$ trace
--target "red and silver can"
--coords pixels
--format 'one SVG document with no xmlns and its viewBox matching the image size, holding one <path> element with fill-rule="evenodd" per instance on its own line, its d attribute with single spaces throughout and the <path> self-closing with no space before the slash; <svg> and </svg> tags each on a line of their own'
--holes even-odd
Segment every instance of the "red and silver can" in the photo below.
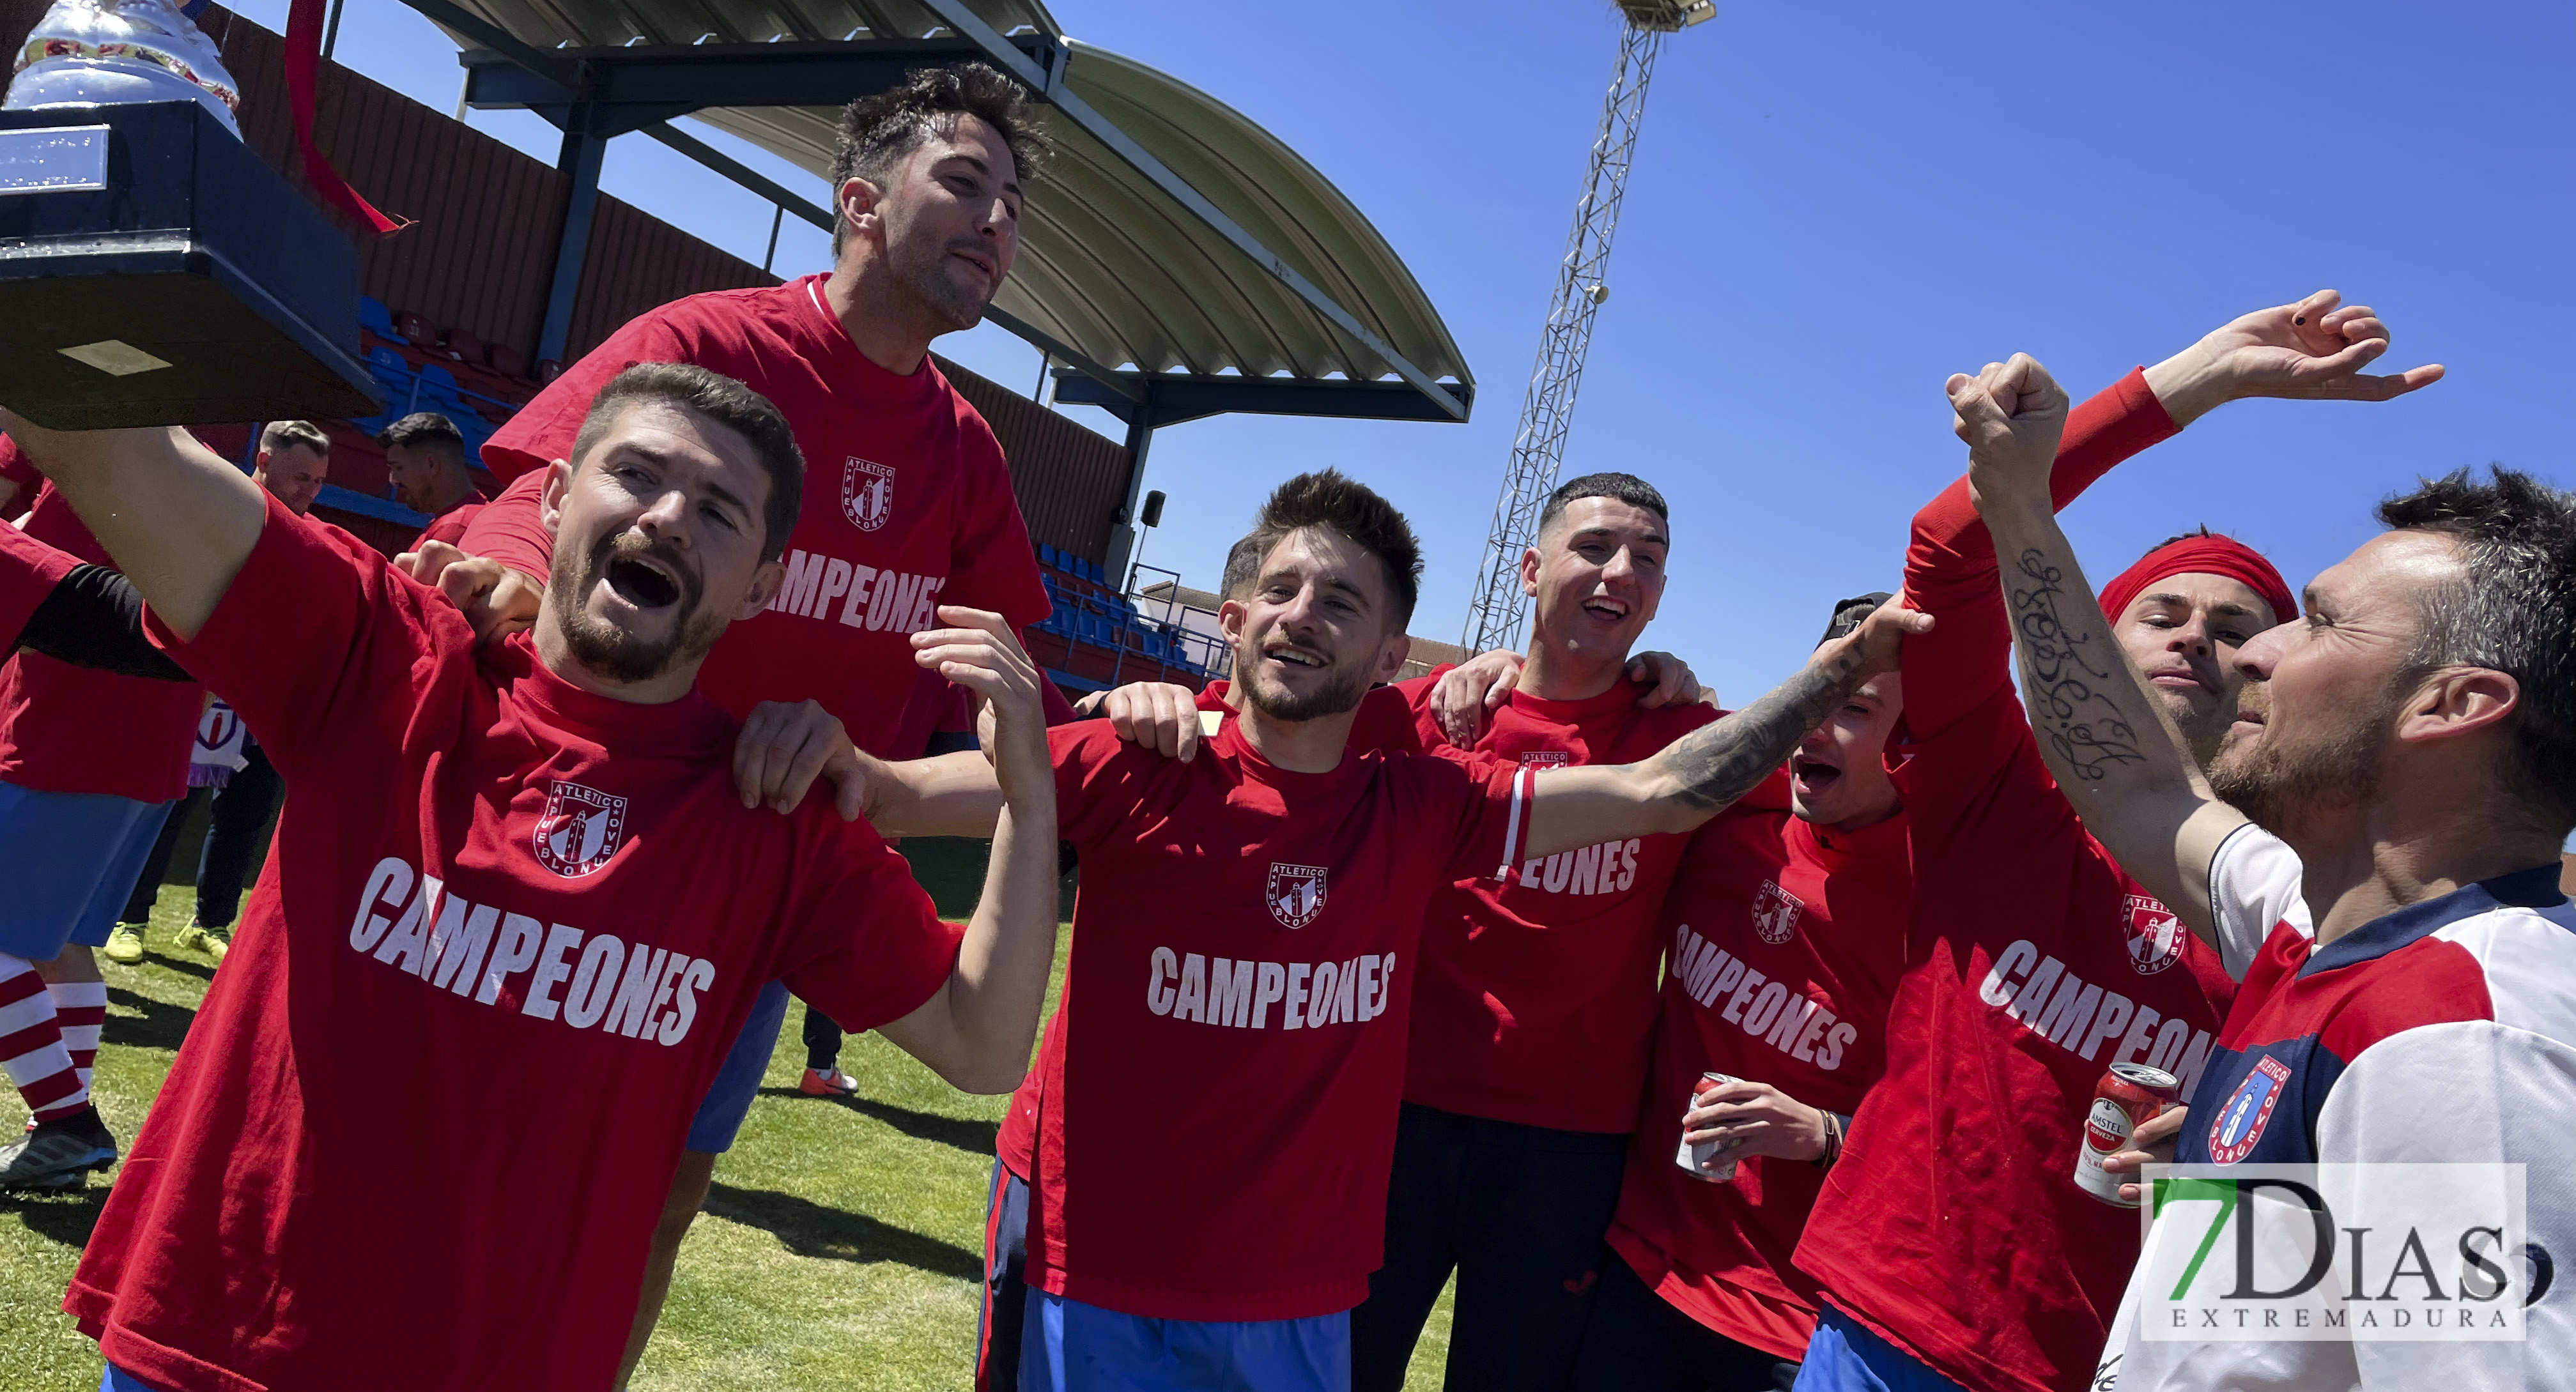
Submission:
<svg viewBox="0 0 2576 1392">
<path fill-rule="evenodd" d="M 2180 1084 L 2176 1075 L 2140 1064 L 2114 1062 L 2098 1084 L 2083 1127 L 2074 1174 L 2075 1182 L 2091 1196 L 2116 1206 L 2137 1207 L 2137 1203 L 2120 1198 L 2121 1184 L 2138 1182 L 2138 1176 L 2115 1175 L 2103 1169 L 2106 1159 L 2129 1148 L 2137 1127 L 2180 1101 Z"/>
<path fill-rule="evenodd" d="M 1720 1147 L 1715 1142 L 1694 1145 L 1685 1139 L 1679 1146 L 1675 1160 L 1677 1166 L 1696 1179 L 1716 1183 L 1732 1181 L 1737 1163 L 1728 1160 L 1720 1169 L 1704 1169 Z M 1704 1072 L 1693 1085 L 1691 1103 L 1685 1108 L 1685 1114 L 1699 1106 L 1702 1098 L 1723 1084 L 1737 1081 L 1731 1076 L 1716 1072 Z"/>
</svg>

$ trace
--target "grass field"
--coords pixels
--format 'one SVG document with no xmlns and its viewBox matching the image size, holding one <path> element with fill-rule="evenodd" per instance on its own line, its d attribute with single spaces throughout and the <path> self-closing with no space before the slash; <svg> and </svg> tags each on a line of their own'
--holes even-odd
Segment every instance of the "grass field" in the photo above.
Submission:
<svg viewBox="0 0 2576 1392">
<path fill-rule="evenodd" d="M 978 1297 L 984 1199 L 1002 1098 L 964 1097 L 874 1034 L 848 1040 L 841 1061 L 863 1086 L 853 1100 L 807 1099 L 794 1090 L 803 1063 L 795 1005 L 761 1094 L 685 1246 L 670 1301 L 634 1385 L 639 1389 L 957 1389 L 969 1386 Z M 0 1196 L 0 1392 L 93 1392 L 101 1377 L 96 1350 L 58 1309 L 62 1292 L 109 1188 L 109 1176 L 92 1176 L 88 1189 L 59 1194 Z M 119 1139 L 133 1137 L 213 974 L 210 962 L 167 946 L 190 912 L 187 889 L 164 886 L 149 937 L 151 955 L 135 968 L 105 964 L 111 1003 L 94 1091 Z M 970 908 L 982 858 L 973 843 L 914 843 L 905 848 L 947 915 Z M 1445 1294 L 1415 1360 L 1407 1392 L 1437 1388 L 1450 1315 Z"/>
</svg>

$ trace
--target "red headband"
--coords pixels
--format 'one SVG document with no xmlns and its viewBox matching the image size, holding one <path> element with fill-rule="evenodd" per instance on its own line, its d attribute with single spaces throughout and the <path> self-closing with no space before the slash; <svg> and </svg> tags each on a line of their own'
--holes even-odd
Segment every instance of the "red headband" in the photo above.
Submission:
<svg viewBox="0 0 2576 1392">
<path fill-rule="evenodd" d="M 2182 573 L 2211 573 L 2241 581 L 2271 606 L 2276 624 L 2297 618 L 2299 606 L 2277 570 L 2258 552 L 2232 538 L 2219 535 L 2195 535 L 2176 540 L 2150 552 L 2100 589 L 2100 602 L 2106 617 L 2116 626 L 2130 604 L 2154 582 Z"/>
</svg>

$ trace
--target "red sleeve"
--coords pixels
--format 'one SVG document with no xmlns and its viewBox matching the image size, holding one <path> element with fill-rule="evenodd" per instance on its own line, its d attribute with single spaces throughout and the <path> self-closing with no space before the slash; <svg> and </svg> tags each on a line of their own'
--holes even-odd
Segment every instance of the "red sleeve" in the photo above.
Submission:
<svg viewBox="0 0 2576 1392">
<path fill-rule="evenodd" d="M 807 873 L 800 876 L 791 934 L 779 960 L 779 975 L 793 992 L 850 1032 L 861 1032 L 909 1015 L 951 979 L 964 928 L 940 921 L 928 895 L 913 878 L 905 861 L 863 824 L 839 824 L 835 818 L 824 829 Z"/>
<path fill-rule="evenodd" d="M 1431 696 L 1441 678 L 1456 668 L 1457 664 L 1439 664 L 1421 676 L 1393 684 L 1391 689 L 1400 694 L 1406 706 L 1416 752 L 1427 752 L 1446 743 L 1446 737 L 1431 712 Z"/>
<path fill-rule="evenodd" d="M 305 522 L 269 498 L 261 537 L 194 640 L 183 642 L 147 610 L 149 635 L 241 715 L 253 734 L 290 780 L 304 750 L 346 745 L 353 724 L 378 726 L 387 744 L 396 743 L 416 709 L 417 676 L 442 661 L 470 661 L 473 631 L 444 598 L 397 573 L 379 552 L 339 529 Z"/>
<path fill-rule="evenodd" d="M 1084 850 L 1124 828 L 1140 801 L 1150 765 L 1176 770 L 1184 766 L 1121 740 L 1107 720 L 1086 720 L 1050 728 L 1049 738 L 1056 778 L 1059 839 Z"/>
<path fill-rule="evenodd" d="M 552 539 L 542 524 L 542 494 L 546 473 L 542 468 L 520 475 L 492 502 L 479 509 L 455 544 L 467 554 L 493 559 L 542 584 L 549 575 Z"/>
<path fill-rule="evenodd" d="M 978 417 L 959 423 L 965 428 L 964 489 L 957 512 L 948 579 L 940 588 L 939 602 L 1002 613 L 1015 632 L 1044 620 L 1051 608 L 1001 450 L 983 421 Z M 960 399 L 961 414 L 972 412 Z"/>
<path fill-rule="evenodd" d="M 45 481 L 17 447 L 13 439 L 0 434 L 0 479 L 16 485 L 18 490 L 12 499 L 13 515 L 25 511 L 25 505 L 31 503 Z"/>
<path fill-rule="evenodd" d="M 1916 514 L 1906 563 L 1905 588 L 1909 604 L 1939 619 L 1933 633 L 1907 641 L 1903 665 L 1906 697 L 1905 726 L 1912 738 L 1930 738 L 1983 702 L 1997 686 L 2009 684 L 2010 633 L 2003 610 L 1992 539 L 1975 511 L 1963 476 Z M 2137 369 L 2072 411 L 2050 480 L 2054 506 L 2061 510 L 2117 464 L 2179 431 Z"/>
<path fill-rule="evenodd" d="M 1447 802 L 1447 824 L 1455 829 L 1447 850 L 1447 875 L 1452 881 L 1501 879 L 1524 858 L 1537 769 L 1441 746 L 1427 756 L 1400 757 L 1430 783 L 1435 802 Z M 1426 820 L 1425 826 L 1438 828 L 1442 820 Z"/>
<path fill-rule="evenodd" d="M 6 645 L 0 645 L 0 655 L 16 647 L 18 638 L 37 609 L 57 585 L 80 561 L 74 556 L 31 538 L 14 526 L 0 522 L 0 635 L 6 635 Z"/>
</svg>

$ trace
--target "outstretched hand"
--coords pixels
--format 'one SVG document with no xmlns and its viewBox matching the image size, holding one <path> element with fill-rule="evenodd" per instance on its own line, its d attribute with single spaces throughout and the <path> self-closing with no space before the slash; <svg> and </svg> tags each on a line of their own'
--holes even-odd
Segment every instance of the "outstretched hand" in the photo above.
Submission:
<svg viewBox="0 0 2576 1392">
<path fill-rule="evenodd" d="M 2003 363 L 1989 363 L 1976 375 L 1954 374 L 1945 385 L 1954 413 L 1954 432 L 1970 447 L 1969 484 L 1980 508 L 2008 497 L 2048 504 L 2052 468 L 2069 411 L 2069 397 L 2042 365 L 2026 354 L 2016 353 Z"/>
<path fill-rule="evenodd" d="M 2388 329 L 2369 306 L 2342 306 L 2338 291 L 2324 288 L 2297 302 L 2247 313 L 2210 332 L 2189 349 L 2147 370 L 2148 384 L 2178 426 L 2225 402 L 2248 397 L 2368 401 L 2385 401 L 2440 381 L 2446 369 L 2432 363 L 2393 374 L 2365 374 L 2360 370 L 2385 354 L 2391 343 Z"/>
<path fill-rule="evenodd" d="M 981 697 L 984 710 L 979 716 L 979 737 L 1007 796 L 1053 795 L 1039 673 L 1008 623 L 999 613 L 943 604 L 934 611 L 939 622 L 951 626 L 910 635 L 916 663 Z"/>
</svg>

